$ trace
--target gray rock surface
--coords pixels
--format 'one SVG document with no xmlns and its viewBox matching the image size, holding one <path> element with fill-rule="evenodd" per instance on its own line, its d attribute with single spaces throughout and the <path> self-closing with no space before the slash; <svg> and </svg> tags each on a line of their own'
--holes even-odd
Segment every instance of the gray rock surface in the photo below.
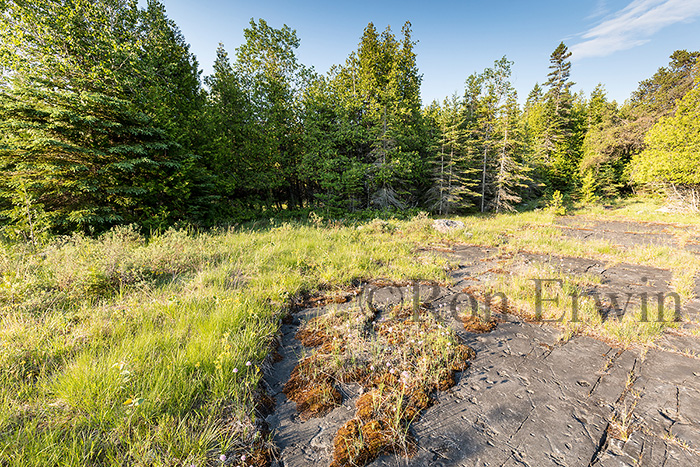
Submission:
<svg viewBox="0 0 700 467">
<path fill-rule="evenodd" d="M 456 387 L 436 395 L 437 403 L 422 413 L 412 427 L 419 451 L 410 458 L 387 454 L 372 462 L 373 466 L 643 466 L 700 466 L 700 357 L 700 341 L 689 333 L 666 334 L 653 348 L 619 348 L 589 337 L 563 338 L 558 328 L 523 321 L 511 315 L 496 315 L 501 324 L 488 334 L 470 334 L 447 313 L 440 314 L 477 353 L 470 368 L 459 375 Z M 282 389 L 304 348 L 293 338 L 300 319 L 323 310 L 304 310 L 292 324 L 283 326 L 282 359 L 267 380 L 278 405 L 276 411 L 267 418 L 281 452 L 277 464 L 284 467 L 326 465 L 331 461 L 331 443 L 337 429 L 354 415 L 354 405 L 361 389 L 355 385 L 343 386 L 344 403 L 324 418 L 301 421 L 292 402 L 286 400 Z M 668 291 L 671 279 L 669 271 L 620 263 L 610 267 L 596 260 L 521 253 L 512 267 L 534 261 L 544 262 L 571 274 L 598 274 L 602 280 L 597 292 L 637 293 L 641 290 Z M 465 246 L 456 248 L 450 257 L 460 265 L 452 272 L 457 284 L 449 289 L 420 286 L 421 300 L 430 302 L 436 312 L 444 311 L 465 286 L 487 281 L 503 261 L 495 249 Z M 381 305 L 411 299 L 413 288 L 384 287 L 373 290 L 371 298 Z M 684 318 L 695 315 L 699 303 L 691 302 Z M 655 227 L 649 227 L 650 233 L 667 235 Z M 608 225 L 608 230 L 627 228 Z"/>
<path fill-rule="evenodd" d="M 449 232 L 447 231 L 458 229 L 464 229 L 465 225 L 462 221 L 458 221 L 446 219 L 437 219 L 433 221 L 433 228 L 438 231 L 442 233 Z"/>
</svg>

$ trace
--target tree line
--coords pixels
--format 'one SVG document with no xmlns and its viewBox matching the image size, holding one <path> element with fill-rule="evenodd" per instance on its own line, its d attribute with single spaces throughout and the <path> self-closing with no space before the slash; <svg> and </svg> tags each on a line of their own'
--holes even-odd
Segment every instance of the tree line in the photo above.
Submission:
<svg viewBox="0 0 700 467">
<path fill-rule="evenodd" d="M 505 56 L 486 69 L 466 78 L 463 92 L 424 106 L 420 95 L 421 80 L 409 21 L 397 35 L 388 27 L 381 32 L 371 23 L 364 29 L 357 50 L 323 75 L 299 62 L 295 53 L 301 42 L 291 27 L 274 28 L 260 18 L 244 30 L 245 43 L 230 53 L 220 44 L 211 75 L 203 77 L 187 42 L 160 2 L 149 0 L 140 8 L 135 0 L 50 0 L 39 2 L 13 0 L 0 18 L 0 210 L 5 228 L 25 232 L 102 231 L 115 224 L 136 223 L 153 229 L 182 221 L 206 226 L 309 209 L 334 217 L 370 211 L 422 209 L 441 214 L 513 210 L 521 204 L 563 194 L 588 202 L 641 189 L 664 189 L 700 204 L 700 145 L 699 52 L 675 51 L 668 64 L 647 80 L 621 105 L 608 99 L 601 84 L 588 95 L 572 92 L 570 53 L 563 42 L 551 54 L 548 74 L 532 89 L 522 108 L 510 79 L 513 65 Z"/>
</svg>

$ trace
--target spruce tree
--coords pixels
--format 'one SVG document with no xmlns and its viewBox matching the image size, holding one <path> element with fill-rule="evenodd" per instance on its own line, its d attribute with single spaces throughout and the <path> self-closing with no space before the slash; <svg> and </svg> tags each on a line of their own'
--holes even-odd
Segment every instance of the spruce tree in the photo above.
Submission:
<svg viewBox="0 0 700 467">
<path fill-rule="evenodd" d="M 573 98 L 570 89 L 574 83 L 570 81 L 571 62 L 569 60 L 571 53 L 562 41 L 550 56 L 550 70 L 546 84 L 547 90 L 545 95 L 546 103 L 545 111 L 546 119 L 542 144 L 545 157 L 544 163 L 547 171 L 548 184 L 550 188 L 561 191 L 571 189 L 578 174 L 578 166 L 580 155 L 580 147 L 577 143 L 574 133 L 575 127 L 573 112 Z"/>
<path fill-rule="evenodd" d="M 523 130 L 520 123 L 520 112 L 517 102 L 517 94 L 514 89 L 509 89 L 505 101 L 501 109 L 497 129 L 500 139 L 498 144 L 494 182 L 494 196 L 489 206 L 496 212 L 513 211 L 515 205 L 522 201 L 521 191 L 532 181 L 529 175 L 531 169 L 522 161 L 522 154 L 524 142 Z"/>
<path fill-rule="evenodd" d="M 434 109 L 434 119 L 439 133 L 433 165 L 433 185 L 429 192 L 431 209 L 441 215 L 446 215 L 467 209 L 471 206 L 470 198 L 478 196 L 473 190 L 477 184 L 474 179 L 474 175 L 477 169 L 473 167 L 473 161 L 466 145 L 466 121 L 460 100 L 456 95 L 444 100 L 442 106 L 435 104 Z"/>
<path fill-rule="evenodd" d="M 0 111 L 2 115 L 2 149 L 0 153 L 3 193 L 10 196 L 22 185 L 43 208 L 57 230 L 102 229 L 116 223 L 129 222 L 159 223 L 169 221 L 180 214 L 176 205 L 189 198 L 189 189 L 179 176 L 185 162 L 179 156 L 179 144 L 134 103 L 142 89 L 142 77 L 158 71 L 151 68 L 140 68 L 139 12 L 134 2 L 74 0 L 70 2 L 49 1 L 38 4 L 12 1 L 2 19 L 2 56 L 7 70 L 0 95 Z"/>
</svg>

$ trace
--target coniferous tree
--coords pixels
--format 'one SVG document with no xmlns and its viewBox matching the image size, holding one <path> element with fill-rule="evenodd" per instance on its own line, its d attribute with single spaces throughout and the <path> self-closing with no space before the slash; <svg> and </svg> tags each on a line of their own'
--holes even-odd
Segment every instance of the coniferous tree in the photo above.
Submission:
<svg viewBox="0 0 700 467">
<path fill-rule="evenodd" d="M 237 49 L 234 69 L 239 77 L 249 102 L 252 122 L 257 130 L 252 136 L 252 146 L 248 152 L 249 160 L 248 182 L 250 189 L 268 204 L 281 209 L 284 202 L 291 206 L 299 206 L 301 202 L 301 188 L 297 171 L 302 151 L 299 103 L 305 82 L 304 67 L 298 63 L 295 51 L 301 43 L 295 31 L 285 25 L 280 29 L 271 28 L 265 20 L 251 20 L 249 28 L 244 29 L 246 42 Z"/>
<path fill-rule="evenodd" d="M 573 113 L 573 98 L 570 89 L 574 83 L 570 81 L 571 62 L 569 60 L 571 53 L 564 43 L 560 43 L 550 56 L 550 70 L 546 84 L 547 90 L 545 97 L 545 116 L 546 122 L 542 139 L 542 148 L 544 155 L 544 165 L 547 171 L 548 184 L 552 189 L 563 190 L 570 189 L 578 171 L 578 162 L 580 149 L 574 134 L 575 124 Z"/>
<path fill-rule="evenodd" d="M 206 131 L 208 135 L 207 141 L 203 146 L 204 157 L 203 162 L 211 172 L 216 175 L 216 192 L 219 196 L 211 214 L 215 218 L 243 217 L 249 209 L 247 196 L 252 188 L 247 184 L 251 178 L 249 161 L 254 158 L 250 151 L 251 142 L 255 133 L 251 120 L 251 107 L 238 76 L 234 70 L 224 47 L 221 43 L 217 49 L 217 56 L 213 66 L 213 74 L 204 78 L 209 90 L 205 110 Z"/>
<path fill-rule="evenodd" d="M 328 77 L 326 89 L 338 106 L 334 113 L 338 130 L 336 142 L 343 142 L 342 148 L 337 146 L 337 167 L 344 167 L 351 171 L 352 176 L 346 185 L 348 189 L 353 186 L 352 205 L 356 206 L 360 197 L 365 208 L 403 208 L 417 203 L 429 186 L 429 167 L 427 153 L 427 133 L 422 118 L 419 89 L 422 76 L 418 72 L 409 22 L 402 29 L 402 40 L 398 41 L 389 27 L 380 35 L 371 22 L 365 29 L 356 52 L 351 53 L 344 65 L 334 68 Z M 362 185 L 362 195 L 358 192 L 358 184 Z"/>
<path fill-rule="evenodd" d="M 587 128 L 582 147 L 582 158 L 580 164 L 580 173 L 582 181 L 582 193 L 584 201 L 590 202 L 598 195 L 613 196 L 621 190 L 624 183 L 624 161 L 615 156 L 610 150 L 615 144 L 612 140 L 620 137 L 615 130 L 620 120 L 619 113 L 616 102 L 608 102 L 604 87 L 600 83 L 593 91 L 588 102 L 587 117 Z"/>
<path fill-rule="evenodd" d="M 510 211 L 514 210 L 514 206 L 522 201 L 521 191 L 532 181 L 529 175 L 531 169 L 522 161 L 522 153 L 524 141 L 523 131 L 520 121 L 520 112 L 517 102 L 517 93 L 512 88 L 508 94 L 501 110 L 498 125 L 498 131 L 500 138 L 497 159 L 497 167 L 494 179 L 494 187 L 495 195 L 491 203 L 491 207 L 495 212 Z"/>
<path fill-rule="evenodd" d="M 176 140 L 137 105 L 144 90 L 143 77 L 156 74 L 160 71 L 142 60 L 140 13 L 134 2 L 74 0 L 70 2 L 49 1 L 38 4 L 11 2 L 2 20 L 2 42 L 5 72 L 0 100 L 3 130 L 1 160 L 3 192 L 10 195 L 22 185 L 46 211 L 54 226 L 62 230 L 104 228 L 116 223 L 137 221 L 151 224 L 170 221 L 185 214 L 182 209 L 190 196 L 190 189 L 181 174 L 186 161 Z"/>
<path fill-rule="evenodd" d="M 532 168 L 532 176 L 535 181 L 533 188 L 533 194 L 539 194 L 538 186 L 543 185 L 547 179 L 548 143 L 548 131 L 547 106 L 542 88 L 537 82 L 527 97 L 523 110 L 522 119 L 525 143 L 523 150 L 523 157 L 528 166 Z"/>
<path fill-rule="evenodd" d="M 523 135 L 519 122 L 520 117 L 515 91 L 509 81 L 512 63 L 504 57 L 494 63 L 494 67 L 485 69 L 483 73 L 471 75 L 467 80 L 464 101 L 465 111 L 469 117 L 467 122 L 468 136 L 467 143 L 470 147 L 472 153 L 478 153 L 481 160 L 479 188 L 480 193 L 479 208 L 482 213 L 488 210 L 509 210 L 521 200 L 520 191 L 530 179 L 527 175 L 529 169 L 522 162 L 522 145 Z"/>
<path fill-rule="evenodd" d="M 455 94 L 449 99 L 445 99 L 442 106 L 436 104 L 432 107 L 434 124 L 438 130 L 438 137 L 436 143 L 436 155 L 434 159 L 433 174 L 433 186 L 429 191 L 430 209 L 441 215 L 445 215 L 469 208 L 471 204 L 470 200 L 479 195 L 472 190 L 476 185 L 473 174 L 478 171 L 473 165 L 466 143 L 466 121 L 461 102 Z"/>
</svg>

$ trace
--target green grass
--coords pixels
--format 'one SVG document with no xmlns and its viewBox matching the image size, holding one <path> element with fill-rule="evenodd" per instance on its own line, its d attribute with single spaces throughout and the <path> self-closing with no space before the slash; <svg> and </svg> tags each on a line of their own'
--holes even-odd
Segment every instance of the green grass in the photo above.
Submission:
<svg viewBox="0 0 700 467">
<path fill-rule="evenodd" d="M 299 293 L 349 285 L 354 281 L 375 277 L 446 280 L 445 261 L 425 254 L 419 262 L 412 256 L 413 244 L 398 227 L 419 237 L 426 220 L 399 223 L 373 222 L 360 227 L 282 224 L 263 229 L 200 233 L 172 230 L 146 240 L 132 228 L 119 228 L 95 240 L 79 236 L 61 239 L 36 251 L 22 245 L 2 244 L 0 259 L 0 464 L 18 466 L 151 465 L 204 465 L 216 463 L 219 456 L 255 455 L 253 450 L 263 446 L 256 429 L 253 408 L 260 372 L 288 300 Z"/>
<path fill-rule="evenodd" d="M 556 217 L 550 212 L 543 209 L 524 213 L 478 216 L 460 219 L 467 225 L 463 231 L 455 231 L 443 237 L 447 240 L 458 241 L 473 245 L 496 246 L 503 252 L 511 252 L 526 251 L 536 253 L 597 259 L 610 265 L 618 263 L 628 263 L 670 270 L 672 274 L 672 286 L 685 302 L 693 298 L 695 280 L 700 274 L 700 255 L 679 248 L 688 233 L 687 229 L 676 226 L 668 226 L 667 230 L 678 238 L 679 242 L 668 245 L 639 245 L 631 246 L 617 245 L 610 241 L 601 239 L 583 240 L 564 236 L 555 225 Z M 576 223 L 584 225 L 591 224 L 595 218 L 587 216 L 594 208 L 588 208 L 573 213 L 577 216 Z M 650 201 L 643 199 L 620 202 L 624 209 L 628 210 L 635 206 L 649 206 Z M 687 218 L 687 223 L 693 223 L 693 215 L 683 216 L 670 217 L 679 221 Z"/>
<path fill-rule="evenodd" d="M 669 204 L 666 198 L 647 196 L 649 197 L 639 196 L 625 199 L 618 199 L 610 201 L 607 209 L 601 204 L 580 207 L 575 213 L 600 218 L 604 218 L 646 222 L 673 223 L 689 225 L 700 225 L 700 213 L 684 211 L 674 211 L 673 206 Z"/>
<path fill-rule="evenodd" d="M 501 293 L 507 298 L 509 311 L 530 320 L 540 321 L 559 327 L 563 330 L 563 340 L 575 335 L 587 335 L 625 346 L 651 343 L 659 337 L 665 329 L 678 327 L 678 323 L 674 322 L 674 307 L 669 299 L 665 304 L 662 319 L 658 320 L 657 303 L 654 296 L 647 303 L 646 318 L 643 318 L 643 311 L 640 304 L 629 304 L 621 317 L 613 313 L 604 318 L 599 312 L 595 299 L 588 295 L 586 291 L 600 282 L 600 277 L 592 275 L 577 275 L 565 274 L 546 263 L 531 263 L 517 274 L 500 276 L 491 284 L 486 287 L 491 294 Z M 539 298 L 533 279 L 546 278 L 541 284 Z M 603 305 L 607 303 L 606 297 L 602 294 L 599 299 Z M 625 300 L 622 296 L 618 305 L 625 308 Z"/>
<path fill-rule="evenodd" d="M 221 454 L 234 458 L 253 456 L 266 445 L 257 428 L 254 407 L 259 396 L 258 385 L 274 337 L 291 298 L 303 293 L 342 288 L 373 278 L 448 281 L 446 258 L 417 247 L 444 247 L 456 242 L 498 247 L 501 253 L 521 251 L 595 258 L 609 264 L 626 262 L 671 269 L 673 286 L 686 301 L 693 297 L 693 282 L 700 268 L 700 258 L 673 245 L 628 248 L 603 241 L 584 241 L 565 237 L 554 225 L 553 213 L 544 211 L 462 218 L 467 228 L 442 234 L 433 231 L 429 217 L 419 215 L 411 221 L 379 219 L 362 224 L 345 224 L 314 217 L 309 224 L 270 223 L 244 228 L 207 232 L 171 230 L 146 238 L 133 228 L 120 227 L 96 239 L 78 235 L 56 239 L 43 247 L 0 243 L 0 465 L 25 466 L 129 465 L 134 466 L 216 465 Z M 568 333 L 584 333 L 619 342 L 652 342 L 666 327 L 652 323 L 640 327 L 631 316 L 618 322 L 600 320 L 583 298 L 578 311 L 589 322 L 562 324 Z M 534 286 L 524 273 L 505 281 L 502 288 L 527 311 Z M 605 213 L 620 211 L 627 217 L 640 210 L 630 200 Z M 565 287 L 582 287 L 581 278 L 570 277 Z M 581 223 L 590 220 L 593 208 L 582 211 Z M 548 317 L 561 317 L 560 309 L 545 309 Z M 682 216 L 690 225 L 694 218 Z"/>
</svg>

